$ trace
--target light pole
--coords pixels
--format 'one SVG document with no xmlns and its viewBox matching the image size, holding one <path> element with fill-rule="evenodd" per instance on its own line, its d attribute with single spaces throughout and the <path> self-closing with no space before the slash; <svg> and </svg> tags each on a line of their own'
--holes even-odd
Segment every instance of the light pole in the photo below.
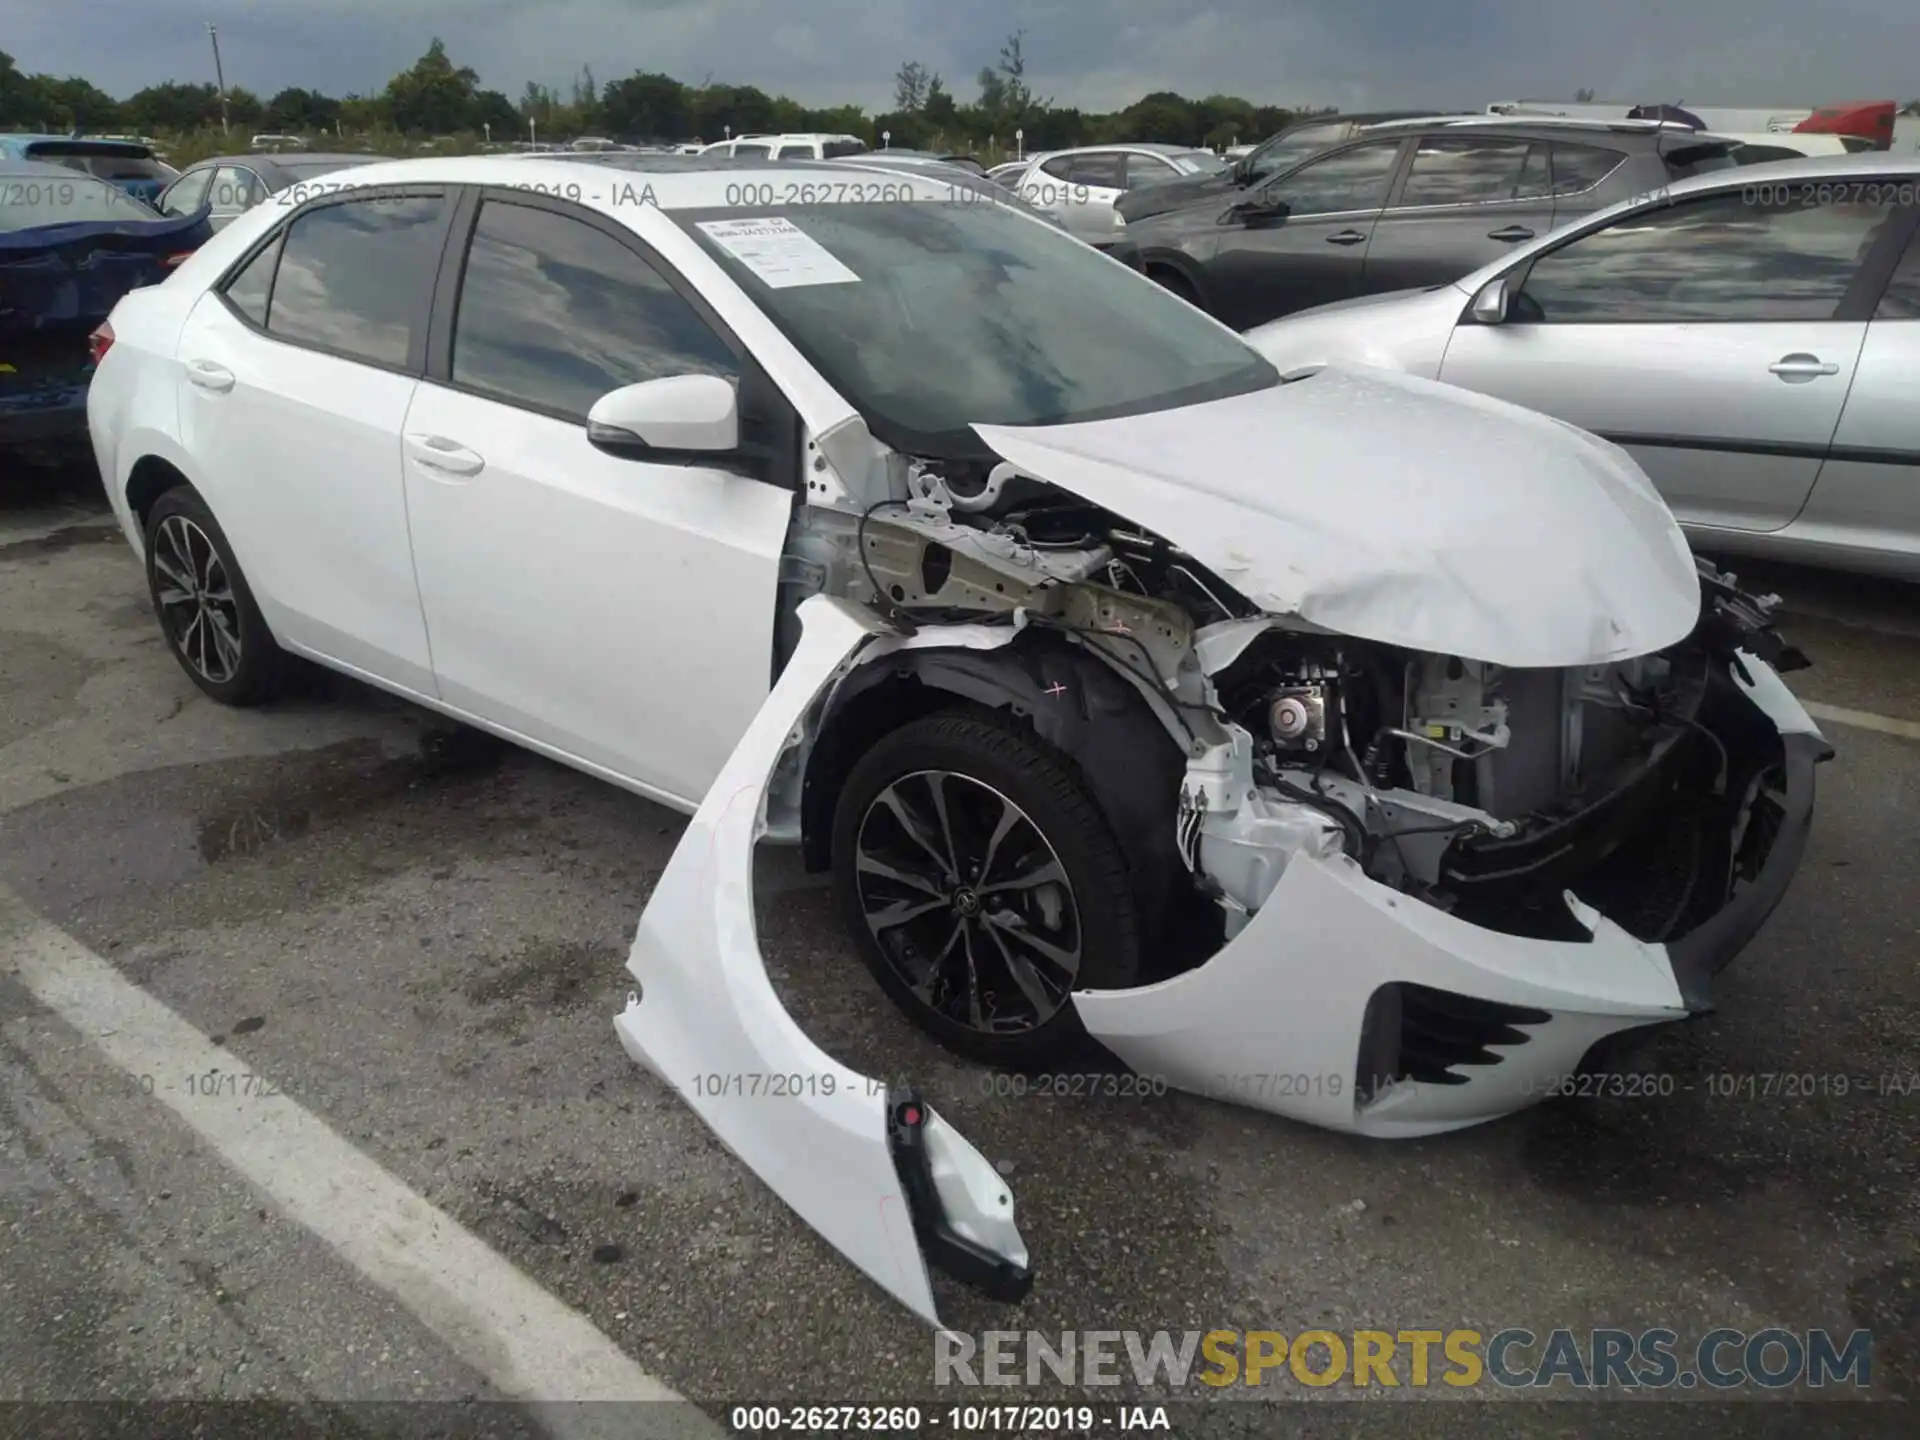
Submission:
<svg viewBox="0 0 1920 1440">
<path fill-rule="evenodd" d="M 223 136 L 229 132 L 229 106 L 218 44 L 216 27 L 213 22 L 207 22 L 207 30 L 214 59 L 218 92 L 221 109 Z"/>
</svg>

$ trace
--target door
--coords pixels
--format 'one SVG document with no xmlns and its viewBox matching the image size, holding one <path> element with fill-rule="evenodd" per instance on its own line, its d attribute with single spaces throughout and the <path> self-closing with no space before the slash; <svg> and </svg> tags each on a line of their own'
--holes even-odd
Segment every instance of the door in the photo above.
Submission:
<svg viewBox="0 0 1920 1440">
<path fill-rule="evenodd" d="M 448 204 L 441 193 L 365 191 L 304 207 L 261 251 L 197 303 L 180 334 L 179 422 L 198 485 L 228 535 L 274 632 L 282 641 L 408 690 L 431 695 L 432 675 L 409 543 L 399 440 L 424 358 L 427 309 L 447 230 Z"/>
<path fill-rule="evenodd" d="M 1312 306 L 1359 294 L 1367 246 L 1399 165 L 1403 143 L 1399 138 L 1351 146 L 1317 158 L 1244 197 L 1242 205 L 1284 204 L 1285 214 L 1225 209 L 1218 223 L 1218 243 L 1205 277 L 1209 309 L 1228 324 L 1239 330 Z"/>
<path fill-rule="evenodd" d="M 1459 133 L 1420 137 L 1396 197 L 1378 219 L 1365 252 L 1362 291 L 1372 293 L 1447 284 L 1497 259 L 1552 228 L 1553 205 L 1546 144 L 1521 138 Z"/>
<path fill-rule="evenodd" d="M 697 801 L 770 693 L 778 569 L 794 493 L 714 464 L 645 462 L 611 456 L 587 443 L 586 414 L 602 393 L 650 378 L 701 372 L 741 378 L 741 357 L 623 228 L 566 207 L 489 195 L 480 206 L 452 316 L 450 345 L 419 389 L 405 421 L 406 481 L 417 572 L 440 692 L 444 701 L 669 799 Z"/>
<path fill-rule="evenodd" d="M 1685 524 L 1756 531 L 1779 529 L 1801 511 L 1832 440 L 1867 330 L 1866 259 L 1890 232 L 1891 202 L 1840 203 L 1803 187 L 1748 186 L 1637 211 L 1539 254 L 1523 272 L 1505 324 L 1456 326 L 1439 378 L 1555 415 L 1627 446 Z"/>
<path fill-rule="evenodd" d="M 1910 575 L 1920 562 L 1920 428 L 1914 423 L 1914 377 L 1920 373 L 1920 232 L 1907 242 L 1869 323 L 1857 370 L 1828 456 L 1796 530 L 1804 528 L 1812 539 L 1862 552 L 1895 552 L 1904 558 L 1894 567 Z M 1908 227 L 1920 224 L 1920 213 L 1908 212 Z"/>
</svg>

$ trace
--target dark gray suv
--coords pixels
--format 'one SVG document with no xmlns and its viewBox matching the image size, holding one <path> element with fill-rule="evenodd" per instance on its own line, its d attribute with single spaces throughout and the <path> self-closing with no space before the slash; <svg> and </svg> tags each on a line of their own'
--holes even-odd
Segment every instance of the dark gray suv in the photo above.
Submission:
<svg viewBox="0 0 1920 1440">
<path fill-rule="evenodd" d="M 1311 117 L 1284 128 L 1233 163 L 1227 170 L 1146 187 L 1124 195 L 1114 207 L 1128 223 L 1203 199 L 1249 189 L 1313 156 L 1364 134 L 1372 126 L 1387 122 L 1440 118 L 1430 111 L 1393 111 Z"/>
<path fill-rule="evenodd" d="M 1386 127 L 1304 161 L 1249 190 L 1200 198 L 1180 208 L 1127 223 L 1123 232 L 1149 275 L 1236 328 L 1244 329 L 1304 308 L 1372 293 L 1443 285 L 1498 258 L 1506 250 L 1582 214 L 1705 170 L 1733 166 L 1736 143 L 1669 123 L 1489 119 Z"/>
</svg>

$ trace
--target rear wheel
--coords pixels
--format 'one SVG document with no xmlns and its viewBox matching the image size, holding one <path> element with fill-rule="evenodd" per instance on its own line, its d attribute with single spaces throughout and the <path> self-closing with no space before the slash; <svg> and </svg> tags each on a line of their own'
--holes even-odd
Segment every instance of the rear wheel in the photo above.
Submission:
<svg viewBox="0 0 1920 1440">
<path fill-rule="evenodd" d="M 1204 309 L 1193 285 L 1186 277 L 1176 270 L 1163 266 L 1159 266 L 1149 270 L 1149 276 L 1166 289 L 1197 308 Z"/>
<path fill-rule="evenodd" d="M 1127 987 L 1138 979 L 1141 945 L 1124 855 L 1104 816 L 1066 759 L 1030 735 L 981 716 L 949 712 L 918 720 L 883 738 L 855 764 L 839 796 L 833 830 L 835 886 L 841 911 L 875 980 L 906 1015 L 952 1051 L 991 1064 L 1025 1070 L 1071 1058 L 1085 1038 L 1069 996 L 1075 989 Z"/>
<path fill-rule="evenodd" d="M 189 484 L 165 491 L 153 504 L 146 523 L 146 568 L 155 611 L 170 650 L 196 686 L 219 702 L 237 707 L 260 703 L 276 695 L 284 682 L 288 659 L 276 644 L 210 508 Z"/>
</svg>

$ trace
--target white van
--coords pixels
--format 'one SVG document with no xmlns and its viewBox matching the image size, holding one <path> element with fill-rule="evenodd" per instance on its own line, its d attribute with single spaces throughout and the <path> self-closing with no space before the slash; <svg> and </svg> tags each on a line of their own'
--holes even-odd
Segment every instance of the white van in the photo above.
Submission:
<svg viewBox="0 0 1920 1440">
<path fill-rule="evenodd" d="M 788 159 L 832 159 L 869 152 L 870 146 L 856 136 L 844 134 L 790 134 L 743 135 L 707 146 L 701 153 L 729 155 L 738 158 Z"/>
</svg>

